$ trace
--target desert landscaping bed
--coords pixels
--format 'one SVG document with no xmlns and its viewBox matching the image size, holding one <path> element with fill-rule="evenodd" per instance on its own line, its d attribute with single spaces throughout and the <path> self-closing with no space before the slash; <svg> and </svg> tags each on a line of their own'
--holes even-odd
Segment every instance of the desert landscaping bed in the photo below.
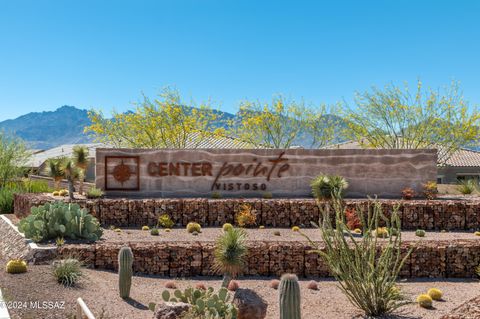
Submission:
<svg viewBox="0 0 480 319">
<path fill-rule="evenodd" d="M 67 288 L 57 283 L 53 277 L 51 265 L 30 265 L 28 273 L 12 275 L 0 271 L 0 284 L 3 288 L 5 300 L 28 301 L 52 301 L 65 302 L 65 307 L 54 311 L 27 308 L 10 310 L 12 318 L 20 318 L 24 319 L 35 318 L 67 318 L 74 313 L 75 299 L 81 296 L 97 317 L 106 319 L 110 318 L 141 319 L 152 318 L 152 312 L 147 309 L 149 302 L 160 302 L 166 281 L 171 279 L 151 276 L 134 276 L 132 283 L 131 300 L 124 301 L 118 296 L 117 273 L 90 269 L 85 269 L 85 275 L 78 287 Z M 464 302 L 477 296 L 479 284 L 476 279 L 451 279 L 445 280 L 417 279 L 412 281 L 400 281 L 400 285 L 410 299 L 414 300 L 415 296 L 426 291 L 432 287 L 436 287 L 444 291 L 444 301 L 436 302 L 433 309 L 427 309 L 421 308 L 415 303 L 405 306 L 397 318 L 439 318 Z M 308 280 L 301 280 L 303 319 L 326 319 L 336 318 L 340 319 L 361 318 L 361 312 L 353 307 L 339 290 L 335 281 L 328 279 L 318 279 L 319 291 L 307 289 Z M 278 292 L 269 286 L 269 282 L 274 277 L 246 277 L 239 280 L 241 288 L 249 288 L 255 291 L 267 301 L 268 305 L 267 318 L 278 318 Z M 198 277 L 190 279 L 176 279 L 177 287 L 181 289 L 200 283 L 217 288 L 222 284 L 218 277 Z M 104 316 L 100 317 L 103 312 Z"/>
</svg>

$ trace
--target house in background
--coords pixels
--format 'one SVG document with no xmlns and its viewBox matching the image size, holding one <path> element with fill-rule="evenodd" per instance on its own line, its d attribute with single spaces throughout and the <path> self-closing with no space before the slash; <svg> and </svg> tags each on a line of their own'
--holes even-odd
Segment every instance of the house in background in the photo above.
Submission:
<svg viewBox="0 0 480 319">
<path fill-rule="evenodd" d="M 51 149 L 45 150 L 36 150 L 28 161 L 27 165 L 33 175 L 48 176 L 46 164 L 47 160 L 52 158 L 69 157 L 73 156 L 73 148 L 78 145 L 87 147 L 89 151 L 89 164 L 87 168 L 85 180 L 88 182 L 94 182 L 95 178 L 95 152 L 96 148 L 109 147 L 102 143 L 92 143 L 88 144 L 65 144 Z"/>
<path fill-rule="evenodd" d="M 473 179 L 479 183 L 480 181 L 480 151 L 476 151 L 464 148 L 461 148 L 452 154 L 450 158 L 444 163 L 437 163 L 438 170 L 437 173 L 437 183 L 442 184 L 457 184 L 459 180 Z M 327 149 L 357 149 L 364 148 L 356 141 L 347 141 L 342 143 L 334 144 L 324 147 Z"/>
</svg>

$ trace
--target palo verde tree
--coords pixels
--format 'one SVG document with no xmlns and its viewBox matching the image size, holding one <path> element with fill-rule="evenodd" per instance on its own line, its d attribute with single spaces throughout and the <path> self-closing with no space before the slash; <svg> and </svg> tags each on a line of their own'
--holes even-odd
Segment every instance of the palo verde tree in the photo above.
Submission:
<svg viewBox="0 0 480 319">
<path fill-rule="evenodd" d="M 410 149 L 433 148 L 439 149 L 439 163 L 445 163 L 457 149 L 463 146 L 467 146 L 479 140 L 480 134 L 480 113 L 464 100 L 457 83 L 453 83 L 444 90 L 425 89 L 419 80 L 415 94 L 410 93 L 407 84 L 403 89 L 393 85 L 386 86 L 383 90 L 375 88 L 363 93 L 357 93 L 355 100 L 355 107 L 347 109 L 345 117 L 348 127 L 349 137 L 360 142 L 364 147 L 395 149 Z"/>
<path fill-rule="evenodd" d="M 94 134 L 97 141 L 103 142 L 118 147 L 161 148 L 197 148 L 207 138 L 220 136 L 224 134 L 223 128 L 218 124 L 219 114 L 212 109 L 210 101 L 197 105 L 193 102 L 187 104 L 182 100 L 178 91 L 167 88 L 162 91 L 158 98 L 152 100 L 144 95 L 142 101 L 136 104 L 136 111 L 126 113 L 114 113 L 111 119 L 107 118 L 100 112 L 90 110 L 89 115 L 92 124 L 84 130 Z"/>
<path fill-rule="evenodd" d="M 232 135 L 237 136 L 241 139 L 256 146 L 264 146 L 274 148 L 288 148 L 300 142 L 309 144 L 310 148 L 318 148 L 326 145 L 333 141 L 338 133 L 335 129 L 339 122 L 339 118 L 334 116 L 336 107 L 323 105 L 316 107 L 306 106 L 303 100 L 299 102 L 287 99 L 281 95 L 273 96 L 271 103 L 252 102 L 246 101 L 241 103 L 240 108 L 237 114 L 238 118 L 237 122 L 231 125 Z"/>
<path fill-rule="evenodd" d="M 29 158 L 31 154 L 28 150 L 25 144 L 22 140 L 17 137 L 8 135 L 0 131 L 0 188 L 5 186 L 6 184 L 24 173 L 24 169 Z"/>
</svg>

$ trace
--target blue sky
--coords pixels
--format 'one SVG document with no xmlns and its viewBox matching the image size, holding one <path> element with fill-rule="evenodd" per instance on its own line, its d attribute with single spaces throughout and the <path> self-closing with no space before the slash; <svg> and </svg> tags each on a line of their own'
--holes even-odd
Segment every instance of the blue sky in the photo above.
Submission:
<svg viewBox="0 0 480 319">
<path fill-rule="evenodd" d="M 273 94 L 282 93 L 293 98 L 303 98 L 314 103 L 333 103 L 344 99 L 350 102 L 355 91 L 391 83 L 415 82 L 419 77 L 427 86 L 438 87 L 455 80 L 460 81 L 465 97 L 473 104 L 480 104 L 480 1 L 386 1 L 208 1 L 140 1 L 67 1 L 0 1 L 0 121 L 34 111 L 53 110 L 62 105 L 102 109 L 107 113 L 113 108 L 123 111 L 132 107 L 130 103 L 138 99 L 142 91 L 151 96 L 166 85 L 177 87 L 185 97 L 199 101 L 211 97 L 222 110 L 234 112 L 242 99 L 270 99 Z"/>
</svg>

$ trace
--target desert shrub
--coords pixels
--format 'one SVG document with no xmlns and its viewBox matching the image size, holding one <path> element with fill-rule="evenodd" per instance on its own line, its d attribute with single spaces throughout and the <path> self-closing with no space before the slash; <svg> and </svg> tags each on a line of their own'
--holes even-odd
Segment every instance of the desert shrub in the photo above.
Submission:
<svg viewBox="0 0 480 319">
<path fill-rule="evenodd" d="M 32 207 L 30 215 L 22 219 L 19 223 L 19 231 L 25 234 L 26 237 L 38 242 L 59 237 L 74 239 L 86 239 L 91 241 L 95 241 L 99 239 L 103 232 L 98 220 L 77 204 L 70 204 L 62 202 L 55 202 L 36 207 Z"/>
<path fill-rule="evenodd" d="M 227 287 L 231 279 L 236 277 L 243 269 L 246 263 L 245 259 L 247 254 L 247 249 L 246 242 L 247 236 L 245 230 L 238 228 L 234 228 L 225 232 L 219 236 L 216 242 L 214 253 L 214 270 L 219 273 L 223 273 L 224 277 L 222 287 Z"/>
<path fill-rule="evenodd" d="M 415 192 L 412 188 L 408 187 L 407 187 L 402 190 L 402 198 L 406 200 L 410 200 L 414 198 L 415 196 Z"/>
<path fill-rule="evenodd" d="M 13 212 L 13 210 L 14 190 L 6 187 L 0 189 L 0 213 L 3 214 L 8 214 Z"/>
<path fill-rule="evenodd" d="M 191 309 L 186 314 L 182 315 L 182 319 L 236 319 L 238 311 L 234 304 L 230 300 L 230 296 L 226 288 L 223 287 L 216 292 L 210 287 L 207 289 L 195 289 L 190 287 L 182 291 L 176 289 L 172 297 L 171 293 L 167 290 L 163 291 L 162 298 L 165 302 L 183 302 L 191 305 Z"/>
<path fill-rule="evenodd" d="M 356 212 L 354 208 L 346 208 L 345 211 L 346 224 L 349 230 L 353 230 L 362 228 L 362 225 L 357 213 Z"/>
<path fill-rule="evenodd" d="M 2 187 L 0 187 L 0 214 L 7 214 L 13 212 L 14 193 L 38 193 L 51 192 L 47 182 L 27 179 L 20 179 L 22 180 L 8 182 Z"/>
<path fill-rule="evenodd" d="M 415 235 L 418 237 L 424 237 L 426 234 L 425 230 L 421 229 L 417 229 L 415 232 Z"/>
<path fill-rule="evenodd" d="M 74 258 L 69 258 L 65 259 L 59 260 L 53 263 L 53 273 L 57 281 L 58 282 L 66 286 L 74 286 L 82 276 L 82 263 L 78 260 Z"/>
<path fill-rule="evenodd" d="M 222 194 L 219 192 L 212 192 L 211 194 L 211 198 L 214 199 L 220 199 L 222 198 Z"/>
<path fill-rule="evenodd" d="M 426 198 L 430 200 L 436 199 L 437 198 L 438 192 L 437 183 L 433 181 L 426 182 L 428 183 L 423 184 L 423 193 Z"/>
<path fill-rule="evenodd" d="M 478 186 L 474 180 L 472 179 L 468 179 L 466 180 L 462 180 L 458 181 L 458 183 L 457 190 L 463 194 L 464 195 L 469 195 L 473 193 L 478 187 Z"/>
<path fill-rule="evenodd" d="M 256 213 L 252 206 L 248 204 L 242 204 L 239 211 L 236 215 L 235 217 L 237 224 L 241 227 L 250 227 L 255 225 L 256 223 Z"/>
<path fill-rule="evenodd" d="M 159 224 L 156 226 L 159 226 L 163 228 L 172 228 L 174 225 L 174 223 L 168 214 L 161 214 L 163 215 L 159 216 L 157 224 Z"/>
<path fill-rule="evenodd" d="M 339 198 L 343 197 L 345 191 L 348 187 L 348 183 L 343 177 L 336 175 L 332 175 L 320 174 L 311 181 L 312 194 L 316 199 L 321 200 L 327 200 L 333 198 Z"/>
<path fill-rule="evenodd" d="M 328 266 L 331 273 L 337 280 L 341 290 L 353 305 L 363 310 L 367 316 L 378 316 L 393 312 L 406 303 L 405 298 L 395 284 L 401 268 L 411 252 L 410 249 L 402 258 L 401 243 L 401 232 L 399 231 L 397 236 L 391 236 L 386 240 L 382 241 L 383 250 L 378 250 L 378 238 L 375 234 L 379 227 L 380 221 L 385 221 L 388 228 L 394 228 L 400 230 L 400 221 L 398 214 L 399 206 L 395 206 L 390 218 L 383 216 L 381 204 L 375 201 L 373 205 L 368 208 L 368 213 L 364 214 L 361 208 L 356 208 L 363 226 L 363 237 L 356 239 L 349 233 L 344 221 L 342 202 L 338 200 L 333 202 L 333 206 L 336 213 L 336 229 L 333 227 L 327 212 L 323 211 L 323 220 L 319 227 L 325 248 L 320 249 L 318 244 L 309 239 L 310 243 Z"/>
<path fill-rule="evenodd" d="M 86 193 L 86 197 L 90 199 L 99 198 L 100 198 L 104 195 L 102 190 L 100 189 L 95 187 L 91 187 Z"/>
<path fill-rule="evenodd" d="M 271 199 L 273 198 L 273 194 L 270 192 L 265 192 L 262 194 L 262 198 L 267 199 Z"/>
<path fill-rule="evenodd" d="M 36 180 L 26 179 L 26 178 L 21 180 L 21 187 L 23 191 L 23 192 L 30 193 L 47 193 L 51 192 L 51 188 L 49 186 L 47 181 L 40 180 Z"/>
</svg>

